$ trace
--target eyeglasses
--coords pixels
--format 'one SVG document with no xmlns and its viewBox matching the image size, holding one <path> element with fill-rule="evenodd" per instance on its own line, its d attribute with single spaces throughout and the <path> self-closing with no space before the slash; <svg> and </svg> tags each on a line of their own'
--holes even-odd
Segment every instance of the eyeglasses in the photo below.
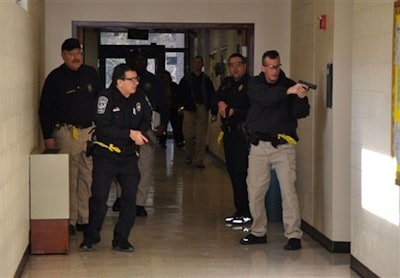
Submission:
<svg viewBox="0 0 400 278">
<path fill-rule="evenodd" d="M 228 67 L 234 67 L 239 66 L 244 64 L 244 62 L 235 62 L 227 64 L 230 66 Z"/>
<path fill-rule="evenodd" d="M 137 77 L 125 78 L 121 79 L 124 80 L 128 80 L 134 82 L 139 82 L 140 79 L 139 76 L 135 76 Z"/>
<path fill-rule="evenodd" d="M 271 65 L 264 65 L 263 63 L 263 66 L 269 68 L 267 69 L 276 70 L 280 69 L 281 65 L 282 64 L 275 65 L 277 66 Z"/>
</svg>

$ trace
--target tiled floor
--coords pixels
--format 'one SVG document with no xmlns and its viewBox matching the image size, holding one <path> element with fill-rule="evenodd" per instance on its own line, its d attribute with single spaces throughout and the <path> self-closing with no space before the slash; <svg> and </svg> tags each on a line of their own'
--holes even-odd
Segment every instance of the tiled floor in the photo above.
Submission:
<svg viewBox="0 0 400 278">
<path fill-rule="evenodd" d="M 241 227 L 230 227 L 225 225 L 223 218 L 233 212 L 231 187 L 223 165 L 210 156 L 205 160 L 206 169 L 197 169 L 184 163 L 183 149 L 175 149 L 171 141 L 165 149 L 157 150 L 156 169 L 154 173 L 154 182 L 147 208 L 149 214 L 147 218 L 137 218 L 130 240 L 135 247 L 134 253 L 124 253 L 111 250 L 112 230 L 118 214 L 110 210 L 103 227 L 102 240 L 92 252 L 79 252 L 78 246 L 82 239 L 81 232 L 70 238 L 70 251 L 68 255 L 31 255 L 22 277 L 141 277 L 360 277 L 349 268 L 349 254 L 331 254 L 306 234 L 303 238 L 303 249 L 299 251 L 286 251 L 282 248 L 286 241 L 283 235 L 282 223 L 270 222 L 268 229 L 268 245 L 244 246 L 239 244 L 239 239 L 246 234 Z M 111 207 L 116 191 L 111 190 L 109 203 Z"/>
</svg>

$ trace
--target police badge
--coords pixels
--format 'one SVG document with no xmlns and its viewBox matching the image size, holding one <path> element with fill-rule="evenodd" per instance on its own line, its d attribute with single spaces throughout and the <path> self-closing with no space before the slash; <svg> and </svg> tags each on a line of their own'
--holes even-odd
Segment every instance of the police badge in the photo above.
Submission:
<svg viewBox="0 0 400 278">
<path fill-rule="evenodd" d="M 108 101 L 108 98 L 104 96 L 100 96 L 98 99 L 97 108 L 97 113 L 100 114 L 104 114 L 105 112 Z"/>
<path fill-rule="evenodd" d="M 136 104 L 136 111 L 140 112 L 142 108 L 141 105 L 140 101 L 139 103 L 138 101 Z M 135 113 L 134 113 L 135 115 L 137 114 Z"/>
</svg>

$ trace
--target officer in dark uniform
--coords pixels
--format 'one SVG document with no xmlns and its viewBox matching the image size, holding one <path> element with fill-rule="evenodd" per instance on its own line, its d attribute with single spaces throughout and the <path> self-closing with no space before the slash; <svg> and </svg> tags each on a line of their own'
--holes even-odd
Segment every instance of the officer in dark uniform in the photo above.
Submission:
<svg viewBox="0 0 400 278">
<path fill-rule="evenodd" d="M 69 177 L 70 185 L 70 235 L 75 234 L 75 225 L 83 227 L 88 224 L 88 200 L 90 196 L 90 188 L 92 181 L 92 159 L 85 156 L 86 142 L 90 137 L 89 131 L 93 128 L 95 101 L 96 97 L 102 88 L 99 76 L 95 68 L 83 64 L 83 57 L 80 42 L 74 38 L 69 38 L 62 43 L 61 50 L 61 56 L 64 62 L 62 65 L 52 71 L 47 77 L 43 87 L 40 101 L 39 114 L 44 142 L 46 149 L 54 149 L 59 148 L 61 153 L 68 153 L 70 173 Z"/>
<path fill-rule="evenodd" d="M 133 252 L 133 246 L 129 243 L 128 238 L 135 221 L 136 211 L 136 194 L 140 178 L 138 167 L 138 154 L 137 147 L 145 144 L 148 140 L 142 132 L 147 130 L 150 125 L 151 108 L 146 99 L 145 93 L 138 88 L 139 81 L 136 71 L 127 64 L 121 64 L 114 68 L 111 87 L 101 92 L 97 100 L 97 109 L 95 119 L 96 126 L 95 137 L 93 141 L 94 146 L 92 151 L 93 159 L 93 174 L 92 195 L 89 202 L 89 227 L 84 233 L 84 239 L 79 248 L 84 251 L 91 250 L 94 244 L 100 241 L 100 232 L 107 210 L 106 201 L 107 203 L 111 182 L 116 178 L 121 187 L 120 211 L 118 221 L 115 226 L 113 236 L 112 245 L 113 249 L 125 252 Z"/>
<path fill-rule="evenodd" d="M 221 127 L 223 135 L 223 142 L 226 165 L 230 177 L 233 190 L 234 203 L 236 210 L 234 214 L 225 218 L 225 223 L 236 224 L 245 224 L 251 221 L 251 216 L 248 203 L 247 183 L 246 182 L 248 163 L 248 145 L 245 133 L 243 131 L 243 127 L 249 108 L 249 100 L 247 94 L 247 83 L 250 77 L 246 72 L 246 60 L 240 53 L 233 53 L 228 60 L 228 66 L 230 75 L 223 80 L 221 85 L 216 94 L 218 101 L 218 111 L 222 123 Z"/>
<path fill-rule="evenodd" d="M 144 53 L 139 51 L 132 53 L 126 57 L 126 62 L 135 68 L 140 79 L 139 88 L 145 92 L 153 110 L 158 112 L 160 115 L 160 125 L 149 128 L 146 132 L 153 142 L 157 141 L 156 136 L 162 135 L 166 132 L 166 128 L 169 117 L 169 110 L 166 89 L 162 80 L 152 73 L 147 70 L 147 58 Z M 152 182 L 155 151 L 154 146 L 147 144 L 140 148 L 139 170 L 141 175 L 141 178 L 138 189 L 136 202 L 137 206 L 137 216 L 146 217 L 147 213 L 145 207 Z M 118 206 L 119 199 L 117 199 L 113 207 Z"/>
<path fill-rule="evenodd" d="M 310 107 L 307 96 L 308 86 L 298 83 L 287 77 L 281 69 L 281 61 L 278 51 L 270 50 L 263 53 L 262 60 L 261 73 L 248 81 L 248 94 L 250 101 L 250 108 L 246 120 L 246 127 L 249 132 L 250 141 L 249 162 L 247 181 L 248 187 L 249 205 L 253 221 L 251 228 L 251 232 L 240 240 L 240 244 L 267 244 L 267 226 L 268 222 L 265 203 L 265 196 L 270 186 L 270 171 L 272 165 L 275 169 L 279 183 L 282 198 L 284 235 L 288 240 L 284 247 L 285 250 L 301 250 L 301 240 L 302 236 L 300 211 L 296 187 L 296 144 L 299 139 L 296 132 L 298 120 L 309 115 Z"/>
</svg>

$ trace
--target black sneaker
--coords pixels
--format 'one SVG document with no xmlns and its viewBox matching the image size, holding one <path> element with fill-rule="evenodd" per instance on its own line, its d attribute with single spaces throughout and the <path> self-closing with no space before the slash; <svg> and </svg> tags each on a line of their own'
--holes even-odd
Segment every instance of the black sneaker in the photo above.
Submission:
<svg viewBox="0 0 400 278">
<path fill-rule="evenodd" d="M 76 233 L 75 226 L 71 224 L 69 226 L 69 234 L 70 236 L 74 236 Z"/>
<path fill-rule="evenodd" d="M 237 216 L 239 217 L 235 217 L 231 222 L 232 224 L 241 225 L 245 224 L 250 223 L 252 222 L 252 218 L 251 217 L 243 216 Z"/>
<path fill-rule="evenodd" d="M 116 239 L 112 240 L 112 245 L 113 249 L 118 251 L 125 252 L 132 252 L 134 251 L 134 247 L 126 240 L 114 240 Z"/>
<path fill-rule="evenodd" d="M 80 245 L 79 248 L 80 250 L 85 252 L 93 250 L 93 242 L 91 240 L 85 239 L 84 240 Z"/>
<path fill-rule="evenodd" d="M 145 210 L 144 206 L 138 206 L 137 204 L 136 209 L 136 216 L 144 217 L 148 217 L 146 216 L 148 215 L 146 210 Z"/>
<path fill-rule="evenodd" d="M 120 210 L 120 199 L 119 197 L 117 198 L 116 199 L 112 207 L 112 210 L 115 212 L 119 212 Z"/>
<path fill-rule="evenodd" d="M 230 215 L 232 216 L 228 216 L 224 218 L 224 221 L 229 224 L 231 224 L 233 220 L 233 218 L 234 220 L 236 216 L 234 215 Z"/>
<path fill-rule="evenodd" d="M 301 240 L 297 238 L 290 238 L 287 243 L 284 247 L 284 250 L 298 250 L 302 248 L 301 245 Z"/>
<path fill-rule="evenodd" d="M 244 245 L 259 244 L 263 244 L 267 243 L 266 235 L 259 237 L 254 235 L 250 233 L 245 237 L 240 240 L 240 243 Z"/>
</svg>

